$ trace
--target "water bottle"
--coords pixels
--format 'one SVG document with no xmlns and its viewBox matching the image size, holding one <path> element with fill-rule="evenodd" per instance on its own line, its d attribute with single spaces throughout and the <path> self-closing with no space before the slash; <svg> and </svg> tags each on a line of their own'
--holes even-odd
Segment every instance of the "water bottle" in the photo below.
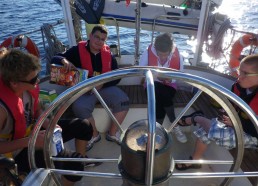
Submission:
<svg viewBox="0 0 258 186">
<path fill-rule="evenodd" d="M 110 51 L 112 52 L 113 56 L 118 57 L 119 54 L 118 47 L 116 44 L 111 44 L 110 47 Z"/>
<path fill-rule="evenodd" d="M 55 128 L 53 135 L 53 137 L 51 141 L 51 148 L 52 156 L 57 156 L 57 154 L 59 154 L 64 148 L 64 146 L 62 136 L 62 132 L 61 128 Z"/>
</svg>

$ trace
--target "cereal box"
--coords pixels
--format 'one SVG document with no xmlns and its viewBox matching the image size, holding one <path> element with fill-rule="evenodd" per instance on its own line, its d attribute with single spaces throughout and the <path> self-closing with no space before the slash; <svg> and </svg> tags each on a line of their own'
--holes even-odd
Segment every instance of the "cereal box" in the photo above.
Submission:
<svg viewBox="0 0 258 186">
<path fill-rule="evenodd" d="M 52 64 L 51 67 L 50 79 L 50 83 L 52 83 L 65 86 L 72 86 L 82 81 L 86 80 L 88 75 L 88 71 L 83 69 L 77 68 L 76 70 L 66 71 L 66 69 L 62 67 L 64 66 Z"/>
</svg>

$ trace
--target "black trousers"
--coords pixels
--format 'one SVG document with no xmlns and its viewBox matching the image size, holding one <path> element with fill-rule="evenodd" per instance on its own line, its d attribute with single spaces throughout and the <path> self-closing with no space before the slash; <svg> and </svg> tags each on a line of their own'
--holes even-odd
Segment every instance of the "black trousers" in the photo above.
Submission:
<svg viewBox="0 0 258 186">
<path fill-rule="evenodd" d="M 167 114 L 170 121 L 171 122 L 173 122 L 175 119 L 174 106 L 173 99 L 176 93 L 176 89 L 172 87 L 168 86 L 165 85 L 159 82 L 154 82 L 155 88 L 156 107 L 156 120 L 161 124 L 162 124 L 166 114 Z"/>
<path fill-rule="evenodd" d="M 76 119 L 78 118 L 71 120 L 60 120 L 58 124 L 59 124 L 62 129 L 62 133 L 63 141 L 65 142 L 75 138 L 75 139 L 86 140 L 90 140 L 92 136 L 93 130 L 91 124 L 86 120 Z M 18 171 L 20 172 L 24 172 L 29 173 L 30 169 L 28 159 L 28 148 L 24 148 L 14 159 L 18 166 Z M 83 163 L 79 162 L 55 162 L 55 167 L 61 169 L 70 170 L 74 170 L 83 171 L 84 167 Z M 38 168 L 43 168 L 45 167 L 45 163 L 43 154 L 43 150 L 36 150 L 35 154 L 35 158 L 36 164 Z M 76 158 L 82 157 L 79 153 L 66 150 L 62 151 L 57 157 Z M 67 179 L 73 182 L 79 181 L 82 177 L 80 176 L 71 176 L 65 175 L 66 179 Z"/>
</svg>

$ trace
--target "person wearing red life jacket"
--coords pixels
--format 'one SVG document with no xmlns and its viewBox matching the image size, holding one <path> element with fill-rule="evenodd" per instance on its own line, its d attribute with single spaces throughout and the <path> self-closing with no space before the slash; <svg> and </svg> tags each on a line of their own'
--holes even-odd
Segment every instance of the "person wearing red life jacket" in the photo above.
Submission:
<svg viewBox="0 0 258 186">
<path fill-rule="evenodd" d="M 63 53 L 60 53 L 53 57 L 50 64 L 59 64 L 63 65 L 68 70 L 75 68 L 81 68 L 85 69 L 89 71 L 88 78 L 90 78 L 113 70 L 118 69 L 117 61 L 110 51 L 109 46 L 106 45 L 105 42 L 107 40 L 108 32 L 104 25 L 97 25 L 93 27 L 93 28 L 89 36 L 89 40 L 79 42 L 77 46 L 72 47 Z M 106 104 L 110 107 L 112 112 L 117 120 L 121 125 L 128 111 L 129 107 L 129 99 L 127 95 L 120 89 L 116 86 L 120 80 L 115 80 L 104 84 L 96 88 Z M 94 94 L 86 93 L 76 100 L 73 104 L 73 111 L 76 117 L 88 119 L 91 123 L 93 127 L 93 137 L 89 142 L 87 146 L 87 150 L 90 150 L 96 142 L 100 141 L 101 137 L 95 126 L 95 121 L 92 115 L 92 113 L 98 100 Z M 110 129 L 106 135 L 106 139 L 109 141 L 115 142 L 119 145 L 121 143 L 120 134 L 114 122 L 112 121 Z"/>
<path fill-rule="evenodd" d="M 18 171 L 29 173 L 30 169 L 28 159 L 28 144 L 30 136 L 29 136 L 37 119 L 42 112 L 39 97 L 39 79 L 38 75 L 41 68 L 39 59 L 31 54 L 27 54 L 20 50 L 16 49 L 10 49 L 0 57 L 0 128 L 0 156 L 10 157 L 14 159 L 18 166 Z M 76 118 L 72 120 L 59 121 L 59 125 L 62 129 L 62 137 L 64 142 L 73 139 L 85 142 L 82 143 L 84 148 L 81 153 L 68 151 L 65 149 L 60 152 L 56 157 L 83 157 L 85 154 L 85 144 L 91 139 L 93 131 L 92 127 L 88 121 Z M 36 147 L 35 158 L 37 167 L 45 167 L 43 152 L 42 150 L 43 146 L 45 131 L 44 129 L 48 126 L 48 121 L 46 120 L 38 136 L 36 143 Z M 63 163 L 55 163 L 56 167 L 63 169 L 76 170 L 84 170 L 84 164 L 80 162 L 73 162 Z M 82 177 L 72 176 L 63 176 L 63 185 L 72 185 Z M 81 147 L 77 150 L 80 151 Z"/>
<path fill-rule="evenodd" d="M 230 149 L 235 148 L 236 144 L 235 132 L 232 126 L 233 126 L 231 119 L 227 116 L 226 112 L 222 108 L 221 112 L 223 112 L 219 118 L 208 119 L 200 112 L 193 113 L 187 116 L 183 116 L 180 121 L 179 120 L 180 125 L 186 125 L 188 126 L 194 124 L 194 125 L 199 124 L 200 126 L 198 130 L 193 132 L 197 137 L 195 149 L 192 156 L 190 156 L 190 159 L 197 160 L 201 159 L 208 146 L 211 141 L 215 141 L 217 145 Z M 237 81 L 233 84 L 231 90 L 243 100 L 247 103 L 257 116 L 258 114 L 258 55 L 254 54 L 246 57 L 241 61 L 240 66 L 238 70 L 238 77 Z M 239 108 L 235 106 L 237 112 L 241 122 L 243 128 L 244 134 L 244 148 L 258 148 L 258 134 L 254 125 L 245 113 Z M 186 170 L 190 168 L 201 168 L 201 164 L 176 164 L 176 169 L 181 170 Z"/>
<path fill-rule="evenodd" d="M 143 53 L 140 59 L 139 66 L 153 66 L 164 67 L 173 69 L 183 71 L 183 59 L 173 41 L 172 36 L 168 33 L 163 33 L 165 34 L 158 35 L 155 39 L 154 45 L 149 45 L 148 49 Z M 154 81 L 155 86 L 156 106 L 156 119 L 158 123 L 162 124 L 166 114 L 167 114 L 168 118 L 171 123 L 175 120 L 174 106 L 173 99 L 176 93 L 177 86 L 175 80 L 167 79 L 155 78 Z M 173 128 L 173 132 L 175 133 L 177 140 L 183 143 L 187 142 L 187 139 L 185 135 L 181 130 L 178 125 Z"/>
</svg>

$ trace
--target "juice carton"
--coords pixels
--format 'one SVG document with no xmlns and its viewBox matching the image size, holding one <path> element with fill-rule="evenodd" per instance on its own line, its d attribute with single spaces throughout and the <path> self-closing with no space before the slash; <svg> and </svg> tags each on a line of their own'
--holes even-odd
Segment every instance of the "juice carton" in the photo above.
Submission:
<svg viewBox="0 0 258 186">
<path fill-rule="evenodd" d="M 39 98 L 43 107 L 43 109 L 47 108 L 47 107 L 57 96 L 56 90 L 55 89 L 51 89 L 43 88 L 45 89 L 41 89 L 39 94 Z"/>
</svg>

